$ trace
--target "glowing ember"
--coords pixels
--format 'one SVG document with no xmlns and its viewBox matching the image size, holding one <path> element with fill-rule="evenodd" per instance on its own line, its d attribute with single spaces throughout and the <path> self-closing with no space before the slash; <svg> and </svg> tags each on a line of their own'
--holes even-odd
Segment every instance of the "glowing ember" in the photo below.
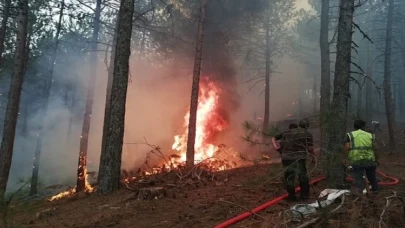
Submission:
<svg viewBox="0 0 405 228">
<path fill-rule="evenodd" d="M 212 158 L 219 148 L 219 147 L 215 145 L 213 141 L 216 134 L 222 131 L 228 127 L 227 122 L 218 114 L 219 106 L 218 100 L 219 98 L 219 89 L 213 84 L 215 83 L 209 81 L 204 78 L 200 84 L 200 89 L 198 105 L 196 129 L 195 152 L 195 162 L 196 164 L 209 158 Z M 180 158 L 171 157 L 172 162 L 179 159 L 181 163 L 186 161 L 187 137 L 188 133 L 189 111 L 188 111 L 184 118 L 184 130 L 183 134 L 174 136 L 174 142 L 172 146 L 172 149 L 180 153 Z"/>
<path fill-rule="evenodd" d="M 56 195 L 51 197 L 49 200 L 50 201 L 58 200 L 59 199 L 72 195 L 76 193 L 76 187 L 73 187 L 72 189 L 62 192 Z M 84 172 L 86 173 L 85 184 L 85 192 L 94 192 L 95 190 L 96 189 L 92 187 L 88 180 L 89 174 L 88 176 L 87 169 L 85 169 Z"/>
</svg>

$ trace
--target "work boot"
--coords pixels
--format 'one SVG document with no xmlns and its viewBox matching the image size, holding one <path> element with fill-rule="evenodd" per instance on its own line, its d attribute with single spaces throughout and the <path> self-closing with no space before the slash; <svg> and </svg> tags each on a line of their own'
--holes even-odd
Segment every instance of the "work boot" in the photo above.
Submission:
<svg viewBox="0 0 405 228">
<path fill-rule="evenodd" d="M 296 196 L 294 195 L 288 195 L 287 199 L 285 199 L 289 202 L 296 202 L 297 200 Z"/>
</svg>

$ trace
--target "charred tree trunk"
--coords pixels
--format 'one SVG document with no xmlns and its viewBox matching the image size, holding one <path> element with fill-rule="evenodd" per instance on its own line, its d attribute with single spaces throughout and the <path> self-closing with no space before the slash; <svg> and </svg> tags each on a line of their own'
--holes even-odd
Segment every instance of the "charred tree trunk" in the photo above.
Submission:
<svg viewBox="0 0 405 228">
<path fill-rule="evenodd" d="M 107 137 L 107 124 L 105 124 L 109 122 L 109 120 L 111 109 L 110 105 L 111 97 L 111 93 L 112 85 L 114 74 L 114 66 L 116 47 L 117 42 L 118 22 L 119 18 L 117 18 L 116 25 L 114 32 L 111 48 L 110 63 L 108 67 L 108 75 L 106 93 L 105 111 L 104 120 L 103 130 L 102 143 L 102 147 L 101 151 L 105 151 L 106 150 L 105 145 L 106 147 Z"/>
<path fill-rule="evenodd" d="M 196 47 L 194 64 L 193 75 L 192 89 L 191 93 L 190 112 L 189 118 L 188 135 L 187 141 L 186 164 L 188 167 L 192 167 L 194 164 L 194 157 L 195 153 L 194 149 L 196 132 L 196 124 L 198 104 L 199 88 L 199 84 L 201 67 L 203 47 L 204 37 L 204 25 L 206 13 L 207 0 L 201 0 L 200 18 L 199 19 Z"/>
<path fill-rule="evenodd" d="M 351 60 L 353 19 L 354 9 L 354 0 L 340 0 L 340 9 L 338 27 L 337 49 L 334 84 L 333 99 L 331 107 L 331 119 L 329 120 L 330 126 L 328 129 L 329 134 L 328 149 L 329 153 L 327 154 L 328 158 L 327 171 L 328 183 L 330 187 L 341 187 L 345 184 L 344 177 L 344 172 L 341 165 L 341 161 L 346 130 L 347 116 L 347 109 L 349 94 L 349 84 Z"/>
<path fill-rule="evenodd" d="M 132 19 L 134 12 L 134 0 L 121 0 L 118 22 L 117 37 L 114 62 L 113 81 L 112 80 L 111 97 L 109 103 L 110 111 L 108 112 L 109 116 L 106 119 L 104 130 L 103 139 L 106 140 L 105 145 L 101 153 L 98 180 L 100 193 L 105 194 L 118 190 L 120 184 L 121 160 L 124 133 L 125 119 L 125 109 L 127 92 L 129 68 L 129 64 L 132 29 Z"/>
<path fill-rule="evenodd" d="M 264 107 L 263 126 L 263 131 L 267 132 L 268 128 L 269 128 L 270 108 L 270 74 L 271 70 L 270 53 L 270 24 L 268 16 L 265 23 L 264 24 L 266 33 L 265 44 L 265 93 L 265 97 L 264 101 L 265 101 Z"/>
<path fill-rule="evenodd" d="M 7 30 L 7 26 L 8 20 L 10 16 L 10 10 L 11 0 L 5 0 L 4 3 L 3 11 L 2 20 L 0 31 L 0 66 L 1 68 L 3 64 L 3 60 L 2 56 L 4 52 L 5 42 Z"/>
<path fill-rule="evenodd" d="M 41 122 L 40 131 L 37 137 L 37 144 L 35 152 L 35 155 L 33 159 L 33 167 L 31 180 L 30 191 L 30 195 L 36 195 L 38 190 L 37 187 L 38 183 L 39 167 L 39 163 L 41 155 L 43 144 L 43 137 L 45 133 L 45 120 L 47 115 L 49 104 L 50 95 L 52 84 L 53 79 L 54 65 L 56 60 L 59 43 L 59 36 L 61 31 L 61 27 L 64 9 L 65 5 L 64 0 L 62 0 L 59 15 L 59 19 L 56 32 L 55 41 L 52 54 L 50 67 L 45 82 L 44 90 L 43 97 L 44 95 L 43 107 L 40 108 L 44 111 Z"/>
<path fill-rule="evenodd" d="M 320 153 L 322 156 L 325 152 L 324 148 L 326 148 L 328 139 L 327 134 L 327 126 L 326 121 L 328 121 L 328 115 L 330 104 L 331 83 L 330 80 L 330 60 L 329 37 L 329 4 L 330 6 L 329 0 L 322 0 L 321 17 L 320 43 L 321 57 L 321 81 L 320 92 L 321 96 L 320 101 L 320 124 L 321 122 L 320 131 L 321 149 Z"/>
<path fill-rule="evenodd" d="M 88 144 L 92 113 L 93 105 L 96 75 L 97 73 L 97 45 L 100 27 L 101 4 L 101 0 L 97 0 L 94 19 L 93 20 L 93 29 L 91 49 L 92 51 L 90 63 L 93 69 L 90 74 L 88 84 L 85 111 L 83 120 L 82 131 L 80 139 L 80 143 L 78 164 L 77 171 L 77 177 L 76 192 L 85 191 L 85 185 L 87 158 Z"/>
<path fill-rule="evenodd" d="M 373 78 L 372 73 L 372 57 L 369 44 L 367 44 L 367 66 L 366 73 L 368 78 L 366 80 L 366 120 L 367 126 L 369 123 L 370 125 L 373 118 L 372 101 L 373 101 L 372 96 L 373 96 L 372 89 L 372 82 Z"/>
<path fill-rule="evenodd" d="M 385 105 L 389 136 L 390 140 L 390 154 L 395 153 L 396 151 L 395 127 L 395 109 L 393 101 L 392 93 L 391 88 L 391 68 L 392 46 L 392 40 L 393 18 L 394 4 L 394 0 L 388 0 L 388 16 L 386 32 L 385 47 L 384 73 L 384 80 L 383 84 L 384 90 Z"/>
<path fill-rule="evenodd" d="M 4 194 L 6 190 L 12 159 L 15 136 L 19 107 L 22 84 L 25 66 L 27 33 L 28 19 L 28 0 L 20 0 L 17 5 L 18 15 L 16 19 L 17 25 L 16 47 L 15 60 L 8 98 L 7 108 L 5 114 L 3 133 L 0 149 L 0 201 L 4 199 Z"/>
</svg>

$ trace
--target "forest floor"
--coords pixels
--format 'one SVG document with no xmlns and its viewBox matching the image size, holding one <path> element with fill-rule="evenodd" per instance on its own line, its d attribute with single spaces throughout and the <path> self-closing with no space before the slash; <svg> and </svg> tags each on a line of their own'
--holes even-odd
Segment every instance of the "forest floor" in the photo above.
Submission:
<svg viewBox="0 0 405 228">
<path fill-rule="evenodd" d="M 6 227 L 3 222 L 6 221 L 8 227 L 117 227 L 212 227 L 231 218 L 265 203 L 270 200 L 285 193 L 281 180 L 282 167 L 278 164 L 260 164 L 216 173 L 216 179 L 203 184 L 195 182 L 171 189 L 171 194 L 163 198 L 143 201 L 137 200 L 134 192 L 124 188 L 113 194 L 106 196 L 102 196 L 95 194 L 80 194 L 53 202 L 45 201 L 15 202 L 8 206 L 6 215 L 0 225 Z M 396 191 L 399 196 L 404 195 L 405 183 L 405 158 L 384 156 L 381 160 L 380 170 L 389 175 L 399 178 L 400 182 L 397 186 L 383 186 L 381 194 L 371 202 L 361 198 L 347 197 L 344 207 L 332 215 L 322 214 L 315 227 L 342 227 L 394 227 L 405 227 L 405 218 L 404 204 L 393 198 L 386 210 L 387 197 Z M 232 226 L 233 227 L 274 227 L 284 222 L 279 213 L 286 210 L 295 204 L 283 201 L 271 207 Z M 311 202 L 315 201 L 322 190 L 326 188 L 326 183 L 323 181 L 311 188 Z M 316 170 L 310 173 L 311 179 L 319 177 L 320 173 Z M 300 224 L 289 222 L 287 227 L 294 227 Z M 48 213 L 42 213 L 39 218 L 37 213 L 48 209 Z M 336 208 L 336 205 L 330 206 Z"/>
</svg>

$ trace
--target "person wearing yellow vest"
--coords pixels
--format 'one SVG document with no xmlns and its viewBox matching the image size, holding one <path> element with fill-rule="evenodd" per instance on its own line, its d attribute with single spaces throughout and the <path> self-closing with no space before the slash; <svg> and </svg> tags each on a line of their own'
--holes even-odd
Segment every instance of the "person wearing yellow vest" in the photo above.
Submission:
<svg viewBox="0 0 405 228">
<path fill-rule="evenodd" d="M 346 142 L 345 147 L 348 153 L 348 159 L 353 169 L 354 186 L 356 190 L 361 191 L 366 188 L 363 178 L 364 173 L 366 173 L 367 178 L 370 183 L 372 192 L 378 192 L 378 188 L 376 176 L 376 170 L 377 166 L 376 157 L 375 135 L 366 131 L 365 132 L 366 122 L 362 120 L 354 120 L 354 131 L 347 133 Z"/>
</svg>

